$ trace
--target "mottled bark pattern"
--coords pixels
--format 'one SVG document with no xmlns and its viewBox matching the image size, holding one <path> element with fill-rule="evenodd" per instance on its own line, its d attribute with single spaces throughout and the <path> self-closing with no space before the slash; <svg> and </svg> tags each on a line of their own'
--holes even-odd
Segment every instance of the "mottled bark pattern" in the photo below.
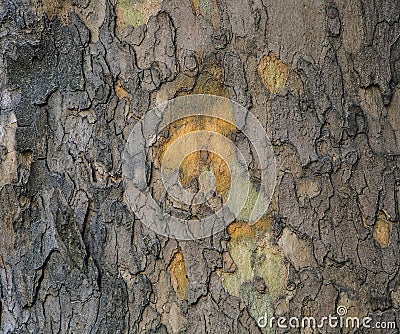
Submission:
<svg viewBox="0 0 400 334">
<path fill-rule="evenodd" d="M 292 316 L 311 315 L 319 317 L 335 314 L 337 305 L 347 306 L 350 315 L 397 322 L 400 327 L 399 218 L 400 152 L 400 1 L 388 0 L 325 1 L 317 0 L 181 0 L 40 0 L 2 0 L 0 4 L 0 333 L 261 333 L 256 320 L 264 314 Z M 178 95 L 204 93 L 229 97 L 249 109 L 264 124 L 275 149 L 280 178 L 266 218 L 254 225 L 237 221 L 223 231 L 205 240 L 180 242 L 157 235 L 142 224 L 126 206 L 121 171 L 121 153 L 133 125 L 149 108 Z M 339 333 L 339 329 L 322 329 L 321 333 Z"/>
</svg>

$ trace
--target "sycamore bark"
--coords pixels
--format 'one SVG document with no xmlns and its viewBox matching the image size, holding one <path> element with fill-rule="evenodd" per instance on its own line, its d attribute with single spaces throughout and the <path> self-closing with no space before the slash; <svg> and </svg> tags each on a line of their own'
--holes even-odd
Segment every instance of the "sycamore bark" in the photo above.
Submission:
<svg viewBox="0 0 400 334">
<path fill-rule="evenodd" d="M 338 305 L 345 306 L 350 316 L 370 316 L 376 321 L 394 321 L 400 325 L 399 226 L 400 145 L 400 2 L 391 0 L 324 1 L 320 0 L 206 0 L 202 1 L 142 0 L 55 0 L 1 0 L 0 7 L 0 333 L 268 333 L 256 325 L 259 316 L 313 316 L 319 318 L 335 313 Z M 125 205 L 120 156 L 132 127 L 149 108 L 182 94 L 210 94 L 228 97 L 246 107 L 262 122 L 273 144 L 278 164 L 279 183 L 265 218 L 253 226 L 239 221 L 207 240 L 178 242 L 158 235 L 145 227 Z M 320 333 L 340 333 L 340 329 L 324 329 Z M 277 331 L 299 333 L 297 329 Z"/>
</svg>

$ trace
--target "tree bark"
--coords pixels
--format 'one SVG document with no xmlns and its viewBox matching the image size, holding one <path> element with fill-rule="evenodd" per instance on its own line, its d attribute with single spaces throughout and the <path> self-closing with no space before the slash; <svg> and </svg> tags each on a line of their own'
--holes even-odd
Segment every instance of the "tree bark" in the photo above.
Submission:
<svg viewBox="0 0 400 334">
<path fill-rule="evenodd" d="M 400 2 L 388 0 L 325 1 L 149 0 L 49 0 L 0 1 L 0 310 L 1 333 L 274 333 L 300 333 L 300 329 L 261 328 L 256 322 L 262 317 L 336 316 L 339 305 L 345 307 L 349 316 L 373 318 L 374 322 L 393 322 L 400 326 L 399 225 L 400 145 Z M 129 135 L 137 122 L 149 109 L 173 98 L 192 94 L 210 94 L 228 98 L 248 109 L 262 123 L 273 146 L 277 164 L 277 184 L 266 215 L 254 225 L 238 218 L 223 231 L 201 240 L 184 241 L 160 235 L 144 225 L 126 203 L 121 157 Z M 349 333 L 354 329 L 324 328 L 314 330 L 323 333 Z M 194 118 L 193 127 L 215 128 Z M 160 186 L 153 173 L 152 188 L 156 194 Z M 216 175 L 218 187 L 225 187 L 221 175 Z M 377 333 L 376 329 L 363 329 L 359 333 Z M 168 129 L 171 139 L 179 130 Z M 193 159 L 186 167 L 196 169 Z M 219 122 L 216 129 L 226 129 Z"/>
</svg>

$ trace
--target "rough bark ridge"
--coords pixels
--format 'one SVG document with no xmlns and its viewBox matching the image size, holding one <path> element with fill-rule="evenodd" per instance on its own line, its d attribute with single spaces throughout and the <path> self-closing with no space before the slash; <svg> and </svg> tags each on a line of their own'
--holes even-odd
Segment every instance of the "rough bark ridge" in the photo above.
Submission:
<svg viewBox="0 0 400 334">
<path fill-rule="evenodd" d="M 326 1 L 212 0 L 137 0 L 65 0 L 48 1 L 0 1 L 0 307 L 1 333 L 259 333 L 256 319 L 265 314 L 294 316 L 335 314 L 337 305 L 347 306 L 349 314 L 400 323 L 399 229 L 400 137 L 400 2 L 389 0 Z M 279 182 L 266 218 L 251 227 L 245 222 L 234 222 L 227 230 L 202 241 L 179 242 L 158 235 L 144 227 L 124 205 L 121 175 L 121 153 L 132 127 L 149 108 L 173 97 L 193 93 L 205 93 L 229 97 L 246 107 L 263 122 L 274 145 L 279 167 Z"/>
</svg>

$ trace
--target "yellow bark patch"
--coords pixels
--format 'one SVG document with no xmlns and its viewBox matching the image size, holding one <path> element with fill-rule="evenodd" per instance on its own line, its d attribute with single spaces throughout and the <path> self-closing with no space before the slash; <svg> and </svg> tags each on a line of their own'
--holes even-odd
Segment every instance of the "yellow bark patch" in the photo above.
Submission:
<svg viewBox="0 0 400 334">
<path fill-rule="evenodd" d="M 178 297 L 183 300 L 186 299 L 186 291 L 188 283 L 188 279 L 183 254 L 179 248 L 174 255 L 168 267 L 168 270 L 170 274 L 173 287 Z"/>
<path fill-rule="evenodd" d="M 258 65 L 258 73 L 264 85 L 269 89 L 271 93 L 275 94 L 280 92 L 285 85 L 289 74 L 289 70 L 288 66 L 275 56 L 274 52 L 269 52 L 269 54 L 263 57 L 260 61 Z"/>
<path fill-rule="evenodd" d="M 390 240 L 390 236 L 392 228 L 392 224 L 388 218 L 387 214 L 385 212 L 381 211 L 378 215 L 377 219 L 373 227 L 373 235 L 374 239 L 378 242 L 381 248 L 387 248 L 389 244 Z"/>
<path fill-rule="evenodd" d="M 190 1 L 192 8 L 193 12 L 197 17 L 199 14 L 200 10 L 199 6 L 200 2 L 199 0 L 190 0 Z"/>
<path fill-rule="evenodd" d="M 229 88 L 220 82 L 215 79 L 218 74 L 218 67 L 213 68 L 215 72 L 208 74 L 200 74 L 193 91 L 194 94 L 207 94 L 225 97 L 229 99 Z"/>
<path fill-rule="evenodd" d="M 205 71 L 209 73 L 213 79 L 221 81 L 224 79 L 224 69 L 220 66 L 213 64 L 205 68 Z M 227 93 L 228 95 L 230 94 L 228 93 Z"/>
</svg>

